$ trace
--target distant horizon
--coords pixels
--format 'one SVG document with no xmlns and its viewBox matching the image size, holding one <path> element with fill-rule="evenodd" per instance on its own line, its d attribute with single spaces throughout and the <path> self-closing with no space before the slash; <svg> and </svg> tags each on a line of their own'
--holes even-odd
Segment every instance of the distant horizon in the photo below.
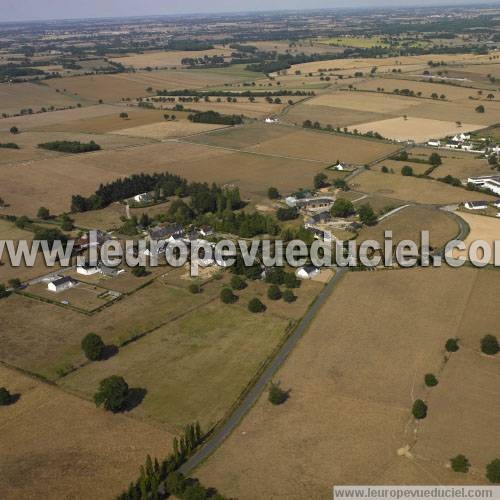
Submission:
<svg viewBox="0 0 500 500">
<path fill-rule="evenodd" d="M 48 0 L 23 0 L 21 5 L 16 0 L 4 0 L 6 3 L 0 23 L 25 23 L 59 21 L 66 21 L 160 17 L 212 16 L 223 15 L 238 15 L 263 13 L 329 11 L 397 9 L 437 8 L 450 6 L 476 8 L 500 5 L 500 0 L 495 0 L 475 2 L 471 0 L 418 0 L 414 4 L 401 0 L 385 0 L 374 6 L 370 0 L 361 0 L 355 5 L 345 5 L 344 1 L 336 0 L 330 2 L 323 0 L 312 0 L 307 8 L 303 8 L 303 3 L 296 0 L 253 0 L 247 8 L 233 8 L 234 2 L 227 0 L 217 0 L 211 3 L 215 6 L 210 10 L 203 10 L 206 4 L 201 0 L 186 0 L 182 2 L 167 2 L 174 5 L 167 6 L 167 12 L 161 0 L 146 0 L 142 2 L 144 11 L 136 12 L 136 0 L 113 0 L 109 1 L 89 0 L 77 6 L 65 0 L 51 0 L 50 5 L 44 5 Z"/>
</svg>

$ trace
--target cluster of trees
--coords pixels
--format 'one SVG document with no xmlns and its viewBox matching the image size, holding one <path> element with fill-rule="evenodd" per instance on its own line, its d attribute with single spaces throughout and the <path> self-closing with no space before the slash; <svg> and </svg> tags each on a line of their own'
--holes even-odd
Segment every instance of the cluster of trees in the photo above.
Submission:
<svg viewBox="0 0 500 500">
<path fill-rule="evenodd" d="M 13 397 L 9 391 L 4 387 L 0 387 L 0 406 L 6 406 L 12 403 L 13 399 Z"/>
<path fill-rule="evenodd" d="M 18 145 L 16 143 L 10 142 L 6 142 L 8 143 L 0 143 L 0 148 L 11 149 L 20 149 Z"/>
<path fill-rule="evenodd" d="M 8 63 L 9 64 L 0 65 L 0 82 L 6 82 L 20 78 L 26 77 L 37 76 L 44 76 L 45 72 L 37 68 L 29 67 L 25 67 L 18 64 Z"/>
<path fill-rule="evenodd" d="M 50 141 L 52 142 L 42 143 L 37 146 L 40 148 L 55 151 L 67 153 L 82 153 L 100 150 L 101 146 L 93 141 L 91 141 L 88 143 L 82 143 L 79 141 Z"/>
<path fill-rule="evenodd" d="M 229 62 L 225 62 L 224 56 L 215 55 L 211 56 L 205 55 L 203 57 L 193 58 L 183 58 L 180 64 L 188 66 L 192 68 L 199 66 L 210 67 L 216 67 L 229 66 Z"/>
<path fill-rule="evenodd" d="M 211 124 L 232 125 L 237 125 L 243 123 L 243 115 L 224 115 L 212 110 L 207 110 L 209 111 L 198 112 L 190 114 L 188 117 L 189 120 L 195 123 L 207 123 Z"/>
<path fill-rule="evenodd" d="M 241 212 L 235 213 L 229 210 L 225 210 L 222 212 L 216 212 L 203 218 L 202 222 L 206 223 L 214 227 L 218 231 L 238 235 L 245 238 L 251 238 L 258 235 L 265 234 L 275 236 L 279 234 L 280 228 L 276 221 L 273 217 L 256 212 L 250 213 Z"/>
<path fill-rule="evenodd" d="M 345 218 L 355 214 L 357 212 L 360 222 L 367 225 L 374 225 L 377 221 L 377 217 L 375 213 L 370 204 L 364 204 L 360 206 L 357 210 L 354 207 L 353 203 L 349 200 L 342 198 L 337 198 L 333 204 L 330 210 L 332 216 L 337 217 Z"/>
</svg>

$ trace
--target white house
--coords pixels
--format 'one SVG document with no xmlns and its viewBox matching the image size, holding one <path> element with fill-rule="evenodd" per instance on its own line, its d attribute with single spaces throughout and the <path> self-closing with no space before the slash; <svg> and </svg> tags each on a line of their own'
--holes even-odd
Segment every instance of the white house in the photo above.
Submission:
<svg viewBox="0 0 500 500">
<path fill-rule="evenodd" d="M 343 171 L 346 170 L 347 166 L 347 165 L 339 161 L 338 161 L 336 165 L 332 166 L 332 169 L 339 171 Z"/>
<path fill-rule="evenodd" d="M 65 290 L 69 289 L 73 287 L 78 284 L 78 281 L 68 276 L 60 277 L 48 283 L 48 290 L 56 293 Z"/>
<path fill-rule="evenodd" d="M 487 209 L 488 205 L 489 204 L 485 201 L 469 201 L 464 204 L 465 208 L 466 208 L 470 210 L 482 210 Z"/>
<path fill-rule="evenodd" d="M 441 146 L 441 141 L 439 140 L 432 139 L 427 142 L 427 144 L 428 146 L 439 147 Z"/>
<path fill-rule="evenodd" d="M 268 124 L 274 124 L 279 123 L 278 119 L 276 118 L 268 117 L 265 119 L 265 123 Z"/>
<path fill-rule="evenodd" d="M 101 271 L 99 269 L 97 266 L 91 266 L 87 264 L 85 264 L 85 265 L 77 267 L 77 273 L 83 275 L 87 276 L 95 274 Z"/>
<path fill-rule="evenodd" d="M 140 193 L 142 194 L 138 194 L 133 197 L 133 200 L 138 203 L 141 203 L 149 201 L 150 197 L 151 196 L 147 193 Z"/>
<path fill-rule="evenodd" d="M 305 266 L 298 268 L 296 272 L 296 276 L 301 279 L 311 279 L 318 275 L 320 273 L 320 269 L 312 265 L 305 265 Z"/>
</svg>

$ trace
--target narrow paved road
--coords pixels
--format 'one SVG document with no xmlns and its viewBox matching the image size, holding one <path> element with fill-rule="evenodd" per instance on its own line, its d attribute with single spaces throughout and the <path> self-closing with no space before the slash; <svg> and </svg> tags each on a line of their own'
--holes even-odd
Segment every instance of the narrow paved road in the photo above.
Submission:
<svg viewBox="0 0 500 500">
<path fill-rule="evenodd" d="M 328 298 L 343 275 L 348 272 L 348 268 L 337 268 L 337 272 L 320 293 L 310 308 L 275 356 L 246 395 L 240 404 L 226 421 L 215 431 L 206 444 L 185 463 L 179 470 L 184 474 L 188 474 L 218 448 L 222 443 L 237 426 L 244 416 L 252 407 L 288 356 L 309 326 L 318 311 Z"/>
</svg>

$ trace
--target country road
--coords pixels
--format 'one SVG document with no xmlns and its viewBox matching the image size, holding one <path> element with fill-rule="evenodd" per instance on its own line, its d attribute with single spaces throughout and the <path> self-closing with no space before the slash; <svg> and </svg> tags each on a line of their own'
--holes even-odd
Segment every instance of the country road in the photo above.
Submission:
<svg viewBox="0 0 500 500">
<path fill-rule="evenodd" d="M 283 363 L 294 348 L 316 315 L 318 311 L 330 296 L 341 278 L 350 268 L 337 268 L 337 272 L 320 293 L 312 305 L 292 333 L 281 347 L 276 355 L 268 365 L 258 379 L 245 396 L 239 405 L 227 420 L 214 433 L 203 447 L 199 450 L 185 463 L 180 468 L 178 471 L 186 475 L 203 462 L 209 455 L 215 451 L 238 425 L 247 412 L 251 409 Z"/>
</svg>

